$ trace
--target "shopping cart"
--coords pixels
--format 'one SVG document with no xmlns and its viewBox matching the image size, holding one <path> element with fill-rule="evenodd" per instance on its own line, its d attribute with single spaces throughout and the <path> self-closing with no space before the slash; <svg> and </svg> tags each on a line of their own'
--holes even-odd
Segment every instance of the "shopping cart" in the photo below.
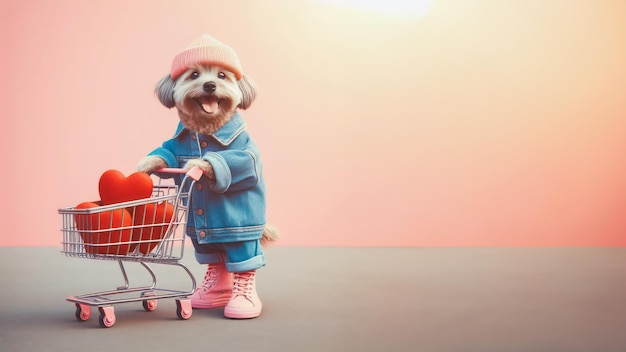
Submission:
<svg viewBox="0 0 626 352">
<path fill-rule="evenodd" d="M 188 320 L 193 314 L 189 297 L 196 288 L 196 282 L 192 273 L 180 260 L 183 256 L 185 241 L 184 229 L 177 229 L 179 225 L 185 225 L 191 191 L 195 182 L 202 176 L 202 170 L 198 168 L 188 170 L 167 168 L 159 170 L 156 175 L 181 177 L 182 180 L 178 186 L 157 176 L 151 197 L 139 200 L 87 208 L 73 207 L 62 208 L 57 211 L 62 215 L 63 253 L 70 257 L 117 261 L 124 279 L 124 285 L 114 290 L 67 297 L 67 301 L 75 303 L 76 309 L 75 315 L 78 321 L 87 321 L 91 316 L 91 307 L 97 307 L 100 313 L 99 322 L 102 327 L 112 327 L 116 321 L 113 305 L 118 303 L 141 302 L 146 311 L 156 310 L 158 299 L 176 298 L 176 315 L 182 320 Z M 181 268 L 187 275 L 191 282 L 191 289 L 187 291 L 157 287 L 156 274 L 147 263 L 169 265 Z M 131 287 L 123 262 L 139 262 L 152 278 L 152 284 L 148 286 Z"/>
</svg>

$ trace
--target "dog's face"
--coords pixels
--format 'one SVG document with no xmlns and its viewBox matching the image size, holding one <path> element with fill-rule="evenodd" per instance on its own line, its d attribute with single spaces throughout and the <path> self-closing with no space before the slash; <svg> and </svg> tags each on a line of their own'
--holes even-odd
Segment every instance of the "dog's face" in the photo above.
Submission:
<svg viewBox="0 0 626 352">
<path fill-rule="evenodd" d="M 235 112 L 242 99 L 242 93 L 237 83 L 235 75 L 231 72 L 218 66 L 208 66 L 198 65 L 189 69 L 176 80 L 173 96 L 180 118 L 187 128 L 200 133 L 212 133 L 228 122 Z"/>
<path fill-rule="evenodd" d="M 161 102 L 169 108 L 176 106 L 180 119 L 187 128 L 195 132 L 206 134 L 210 134 L 215 132 L 230 120 L 238 108 L 246 109 L 253 101 L 256 94 L 253 83 L 244 76 L 241 80 L 237 81 L 235 74 L 225 68 L 215 65 L 193 65 L 174 82 L 169 75 L 165 77 L 158 83 L 156 92 Z"/>
</svg>

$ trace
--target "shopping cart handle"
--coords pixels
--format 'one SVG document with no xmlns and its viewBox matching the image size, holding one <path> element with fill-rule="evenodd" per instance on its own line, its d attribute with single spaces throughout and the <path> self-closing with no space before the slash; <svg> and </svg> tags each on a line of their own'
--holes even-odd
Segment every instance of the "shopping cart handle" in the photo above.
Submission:
<svg viewBox="0 0 626 352">
<path fill-rule="evenodd" d="M 185 174 L 190 177 L 194 180 L 197 181 L 200 179 L 203 174 L 203 170 L 200 168 L 196 166 L 194 166 L 194 167 L 188 170 L 181 168 L 163 168 L 156 170 L 156 172 L 161 173 L 183 174 Z"/>
</svg>

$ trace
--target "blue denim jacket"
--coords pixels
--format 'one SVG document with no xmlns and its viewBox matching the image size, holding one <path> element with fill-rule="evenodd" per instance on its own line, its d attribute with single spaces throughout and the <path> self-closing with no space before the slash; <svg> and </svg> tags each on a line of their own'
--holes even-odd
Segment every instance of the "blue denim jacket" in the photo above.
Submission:
<svg viewBox="0 0 626 352">
<path fill-rule="evenodd" d="M 173 138 L 164 142 L 162 146 L 149 153 L 163 158 L 169 167 L 183 167 L 188 160 L 201 157 L 212 164 L 217 182 L 210 182 L 207 177 L 203 177 L 194 185 L 189 206 L 187 225 L 187 234 L 197 239 L 200 244 L 223 242 L 235 242 L 260 239 L 264 230 L 266 209 L 265 198 L 265 188 L 259 151 L 247 132 L 242 118 L 237 112 L 228 123 L 212 135 L 197 134 L 188 130 L 180 122 Z M 179 185 L 182 177 L 176 177 L 176 181 Z"/>
</svg>

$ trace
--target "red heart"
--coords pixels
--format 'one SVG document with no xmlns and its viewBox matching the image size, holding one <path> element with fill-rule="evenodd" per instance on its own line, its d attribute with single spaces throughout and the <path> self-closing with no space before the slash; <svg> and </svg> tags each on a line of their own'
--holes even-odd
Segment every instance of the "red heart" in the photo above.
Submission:
<svg viewBox="0 0 626 352">
<path fill-rule="evenodd" d="M 174 206 L 166 202 L 156 203 L 156 202 L 134 207 L 133 216 L 133 229 L 131 235 L 133 241 L 142 241 L 139 245 L 139 251 L 144 254 L 150 253 L 165 235 L 174 213 Z M 133 251 L 136 245 L 133 245 L 130 250 Z"/>
<path fill-rule="evenodd" d="M 117 170 L 109 170 L 103 173 L 99 181 L 99 190 L 100 196 L 104 205 L 112 204 L 141 199 L 148 198 L 152 195 L 153 183 L 151 178 L 147 173 L 137 172 L 125 177 L 123 173 Z"/>
<path fill-rule="evenodd" d="M 86 214 L 75 214 L 75 218 L 76 226 L 83 241 L 85 246 L 85 251 L 90 254 L 102 254 L 125 255 L 129 253 L 130 247 L 129 243 L 131 236 L 132 216 L 126 209 L 116 209 L 114 210 L 96 211 Z M 102 204 L 95 202 L 83 202 L 76 206 L 75 209 L 88 209 L 101 206 Z M 102 245 L 115 242 L 124 242 L 124 244 L 112 245 Z M 127 229 L 120 229 L 122 227 Z"/>
</svg>

